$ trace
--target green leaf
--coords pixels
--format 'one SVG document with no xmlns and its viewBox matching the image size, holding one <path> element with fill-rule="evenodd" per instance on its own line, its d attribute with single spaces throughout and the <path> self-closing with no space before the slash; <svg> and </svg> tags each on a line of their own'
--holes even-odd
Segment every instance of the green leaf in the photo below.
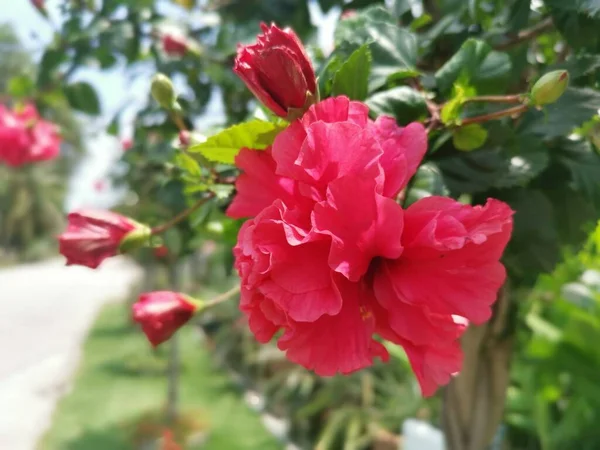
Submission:
<svg viewBox="0 0 600 450">
<path fill-rule="evenodd" d="M 437 165 L 431 162 L 427 162 L 419 167 L 414 177 L 405 202 L 405 207 L 423 198 L 434 195 L 438 195 L 442 196 L 449 194 L 445 186 L 442 174 Z"/>
<path fill-rule="evenodd" d="M 600 55 L 590 54 L 582 54 L 570 57 L 568 60 L 562 63 L 553 65 L 548 67 L 548 71 L 561 70 L 567 70 L 569 73 L 570 80 L 576 80 L 592 73 L 596 71 L 600 68 Z"/>
<path fill-rule="evenodd" d="M 413 21 L 411 22 L 410 26 L 410 30 L 414 32 L 425 26 L 430 24 L 433 20 L 433 19 L 431 15 L 426 13 L 417 18 Z"/>
<path fill-rule="evenodd" d="M 345 95 L 354 100 L 363 100 L 367 97 L 368 91 L 368 82 L 371 64 L 371 53 L 367 44 L 354 51 L 347 61 L 343 63 L 333 78 L 332 91 L 332 96 Z"/>
<path fill-rule="evenodd" d="M 423 95 L 417 91 L 407 86 L 400 86 L 376 94 L 370 97 L 366 102 L 370 109 L 377 115 L 393 115 L 402 126 L 426 116 L 427 112 L 427 106 Z"/>
<path fill-rule="evenodd" d="M 392 6 L 392 10 L 394 15 L 398 18 L 402 16 L 407 12 L 411 11 L 411 2 L 408 0 L 394 0 Z"/>
<path fill-rule="evenodd" d="M 527 114 L 521 128 L 525 132 L 541 135 L 545 139 L 549 139 L 561 136 L 568 135 L 575 128 L 580 126 L 592 118 L 600 108 L 600 92 L 589 88 L 568 88 L 556 103 L 546 106 L 543 111 L 530 110 Z"/>
<path fill-rule="evenodd" d="M 475 150 L 483 145 L 487 139 L 488 131 L 479 124 L 469 124 L 471 125 L 462 126 L 456 129 L 453 134 L 453 144 L 458 150 L 467 151 Z"/>
<path fill-rule="evenodd" d="M 490 45 L 482 41 L 474 39 L 468 39 L 461 47 L 435 74 L 437 86 L 442 93 L 448 93 L 456 81 L 460 79 L 476 88 L 477 91 L 488 91 L 499 83 L 505 82 L 510 73 L 512 67 L 509 54 L 494 51 Z"/>
<path fill-rule="evenodd" d="M 505 188 L 517 186 L 524 186 L 542 172 L 548 165 L 550 161 L 549 152 L 548 148 L 538 139 L 532 136 L 524 135 L 519 135 L 506 145 L 508 151 L 507 158 L 507 164 L 505 173 L 494 181 L 493 187 L 500 188 Z"/>
<path fill-rule="evenodd" d="M 98 115 L 100 112 L 100 103 L 95 90 L 88 82 L 75 82 L 63 88 L 66 97 L 71 107 L 75 109 L 90 115 Z"/>
<path fill-rule="evenodd" d="M 66 60 L 67 56 L 66 52 L 48 47 L 44 53 L 39 64 L 37 85 L 42 88 L 46 86 L 51 80 L 54 74 L 54 72 L 60 65 L 60 64 Z"/>
<path fill-rule="evenodd" d="M 597 0 L 574 0 L 570 1 L 556 0 L 545 0 L 545 3 L 552 17 L 554 24 L 564 37 L 568 44 L 576 49 L 587 49 L 594 53 L 598 51 L 600 47 L 600 34 L 598 30 L 600 26 L 600 4 Z"/>
<path fill-rule="evenodd" d="M 510 8 L 509 16 L 507 24 L 509 30 L 513 32 L 517 32 L 522 29 L 527 27 L 529 19 L 531 12 L 531 0 L 516 0 Z"/>
<path fill-rule="evenodd" d="M 594 151 L 588 141 L 572 141 L 563 139 L 559 148 L 555 150 L 554 157 L 569 170 L 571 177 L 571 181 L 570 185 L 573 189 L 582 193 L 598 208 L 600 208 L 600 155 Z"/>
<path fill-rule="evenodd" d="M 512 237 L 504 256 L 505 263 L 514 276 L 522 282 L 533 283 L 538 277 L 539 273 L 552 271 L 560 256 L 560 248 L 558 235 L 555 222 L 555 213 L 552 204 L 544 193 L 540 190 L 522 189 L 514 189 L 500 198 L 507 202 L 516 212 L 514 219 L 514 225 Z"/>
<path fill-rule="evenodd" d="M 10 96 L 17 98 L 24 98 L 29 97 L 33 94 L 35 87 L 33 80 L 26 75 L 20 75 L 11 78 L 8 82 L 7 90 Z"/>
<path fill-rule="evenodd" d="M 513 128 L 497 123 L 491 123 L 487 125 L 488 137 L 485 147 L 477 151 L 466 153 L 459 153 L 455 152 L 446 157 L 440 158 L 437 162 L 444 175 L 446 185 L 455 196 L 464 193 L 472 194 L 492 189 L 504 189 L 519 186 L 525 186 L 547 168 L 550 162 L 549 155 L 550 150 L 536 136 L 515 134 Z"/>
<path fill-rule="evenodd" d="M 457 81 L 454 85 L 452 98 L 443 105 L 440 116 L 443 123 L 447 125 L 454 123 L 458 124 L 460 121 L 460 117 L 462 110 L 463 103 L 468 97 L 476 94 L 476 91 L 471 87 L 461 81 Z"/>
<path fill-rule="evenodd" d="M 386 84 L 388 80 L 398 79 L 417 75 L 419 73 L 416 67 L 418 46 L 416 36 L 408 30 L 398 27 L 396 20 L 390 13 L 379 5 L 365 10 L 354 17 L 340 22 L 336 30 L 335 36 L 336 44 L 340 44 L 349 42 L 359 45 L 369 44 L 372 56 L 372 66 L 370 84 L 370 90 L 375 90 Z"/>
<path fill-rule="evenodd" d="M 192 146 L 187 151 L 191 153 L 200 153 L 208 160 L 230 164 L 233 164 L 236 156 L 242 148 L 248 148 L 256 150 L 263 150 L 272 144 L 277 134 L 283 130 L 287 125 L 277 124 L 256 119 L 251 121 L 232 126 L 208 138 L 205 142 Z"/>
<path fill-rule="evenodd" d="M 202 174 L 201 168 L 197 161 L 186 153 L 184 152 L 178 152 L 175 157 L 175 164 L 183 170 L 192 177 L 197 177 L 197 182 L 201 178 Z"/>
</svg>

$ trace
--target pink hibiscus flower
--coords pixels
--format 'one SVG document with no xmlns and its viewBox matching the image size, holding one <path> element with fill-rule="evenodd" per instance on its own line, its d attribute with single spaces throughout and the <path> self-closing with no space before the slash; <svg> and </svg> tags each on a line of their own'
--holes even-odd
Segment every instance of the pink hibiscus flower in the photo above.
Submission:
<svg viewBox="0 0 600 450">
<path fill-rule="evenodd" d="M 242 226 L 234 252 L 242 283 L 241 310 L 248 316 L 250 328 L 260 342 L 267 342 L 280 330 L 278 345 L 289 359 L 324 376 L 352 372 L 370 365 L 374 358 L 388 359 L 388 352 L 375 335 L 404 347 L 425 396 L 432 394 L 439 385 L 446 384 L 461 368 L 462 356 L 458 340 L 469 321 L 481 323 L 489 319 L 496 295 L 505 278 L 505 270 L 499 260 L 511 234 L 513 213 L 507 205 L 494 199 L 481 206 L 463 205 L 450 198 L 434 197 L 424 198 L 404 210 L 394 199 L 415 173 L 428 145 L 424 127 L 416 122 L 401 129 L 389 116 L 370 121 L 366 105 L 337 96 L 316 104 L 278 136 L 268 151 L 242 150 L 235 163 L 244 171 L 236 183 L 238 193 L 228 210 L 230 217 L 254 217 Z"/>
</svg>

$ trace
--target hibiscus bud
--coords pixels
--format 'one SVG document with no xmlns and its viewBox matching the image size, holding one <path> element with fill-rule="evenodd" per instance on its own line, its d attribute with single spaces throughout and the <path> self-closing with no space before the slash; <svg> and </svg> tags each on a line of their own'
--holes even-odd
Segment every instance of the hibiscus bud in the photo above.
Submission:
<svg viewBox="0 0 600 450">
<path fill-rule="evenodd" d="M 45 16 L 47 15 L 47 13 L 45 7 L 45 0 L 31 0 L 31 4 L 41 13 Z"/>
<path fill-rule="evenodd" d="M 133 143 L 132 139 L 128 138 L 124 138 L 123 140 L 122 138 L 121 144 L 123 151 L 127 151 L 131 149 L 133 147 Z"/>
<path fill-rule="evenodd" d="M 151 229 L 147 226 L 139 223 L 127 217 L 108 211 L 83 210 L 68 214 L 68 229 L 59 236 L 59 252 L 67 258 L 67 265 L 80 265 L 92 268 L 97 268 L 103 260 L 123 252 L 146 245 L 151 235 Z"/>
<path fill-rule="evenodd" d="M 343 20 L 351 18 L 357 16 L 358 13 L 353 9 L 349 9 L 344 11 L 343 11 L 340 17 L 341 20 Z"/>
<path fill-rule="evenodd" d="M 174 34 L 165 34 L 162 38 L 162 45 L 165 53 L 171 56 L 183 56 L 187 53 L 188 49 L 188 43 L 187 39 L 183 36 L 178 35 Z"/>
<path fill-rule="evenodd" d="M 179 134 L 179 140 L 180 144 L 184 147 L 188 147 L 190 144 L 190 132 L 186 130 L 181 130 Z"/>
<path fill-rule="evenodd" d="M 166 341 L 180 328 L 189 321 L 196 311 L 202 306 L 201 302 L 183 294 L 169 291 L 159 291 L 141 294 L 138 300 L 133 306 L 133 319 L 141 325 L 142 329 L 150 343 L 155 347 Z"/>
<path fill-rule="evenodd" d="M 169 252 L 168 249 L 169 248 L 164 245 L 160 245 L 160 246 L 154 248 L 153 252 L 155 257 L 158 259 L 162 259 L 168 256 Z"/>
<path fill-rule="evenodd" d="M 151 88 L 151 93 L 154 99 L 164 108 L 170 110 L 176 108 L 176 97 L 173 85 L 169 77 L 161 73 L 157 73 L 152 79 Z"/>
<path fill-rule="evenodd" d="M 531 97 L 532 103 L 536 106 L 540 106 L 553 103 L 564 93 L 568 86 L 569 78 L 568 72 L 564 70 L 558 70 L 546 74 L 539 79 L 534 85 L 531 91 Z"/>
<path fill-rule="evenodd" d="M 282 30 L 273 24 L 269 27 L 264 23 L 260 25 L 264 33 L 258 36 L 256 44 L 245 46 L 239 46 L 235 62 L 234 71 L 261 102 L 274 113 L 280 117 L 287 118 L 290 110 L 300 111 L 304 112 L 311 104 L 316 102 L 318 95 L 315 74 L 310 61 L 301 42 L 294 32 L 288 28 Z"/>
</svg>

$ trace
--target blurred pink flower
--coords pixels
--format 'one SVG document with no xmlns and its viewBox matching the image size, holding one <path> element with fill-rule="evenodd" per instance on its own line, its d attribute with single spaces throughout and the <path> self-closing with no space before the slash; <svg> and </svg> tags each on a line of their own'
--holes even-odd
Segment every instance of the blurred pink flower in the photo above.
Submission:
<svg viewBox="0 0 600 450">
<path fill-rule="evenodd" d="M 16 167 L 32 163 L 56 158 L 60 152 L 61 139 L 59 135 L 57 126 L 40 118 L 34 104 L 28 104 L 21 108 L 16 108 L 11 111 L 4 106 L 0 104 L 0 161 L 9 166 Z"/>
</svg>

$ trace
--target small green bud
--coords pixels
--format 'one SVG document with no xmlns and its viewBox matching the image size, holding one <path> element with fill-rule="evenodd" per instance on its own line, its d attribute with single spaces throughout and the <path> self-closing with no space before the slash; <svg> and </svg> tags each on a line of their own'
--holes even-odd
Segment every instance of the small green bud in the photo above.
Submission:
<svg viewBox="0 0 600 450">
<path fill-rule="evenodd" d="M 543 75 L 534 85 L 531 91 L 531 99 L 534 106 L 540 106 L 553 103 L 564 93 L 568 86 L 569 78 L 568 72 L 564 70 L 557 70 Z"/>
<path fill-rule="evenodd" d="M 157 73 L 152 79 L 151 88 L 151 92 L 154 99 L 165 109 L 171 110 L 177 107 L 175 92 L 172 82 L 167 76 L 161 73 Z"/>
<path fill-rule="evenodd" d="M 119 253 L 125 253 L 129 251 L 149 245 L 152 233 L 151 228 L 145 225 L 136 222 L 136 228 L 129 232 L 121 241 L 119 245 Z"/>
</svg>

